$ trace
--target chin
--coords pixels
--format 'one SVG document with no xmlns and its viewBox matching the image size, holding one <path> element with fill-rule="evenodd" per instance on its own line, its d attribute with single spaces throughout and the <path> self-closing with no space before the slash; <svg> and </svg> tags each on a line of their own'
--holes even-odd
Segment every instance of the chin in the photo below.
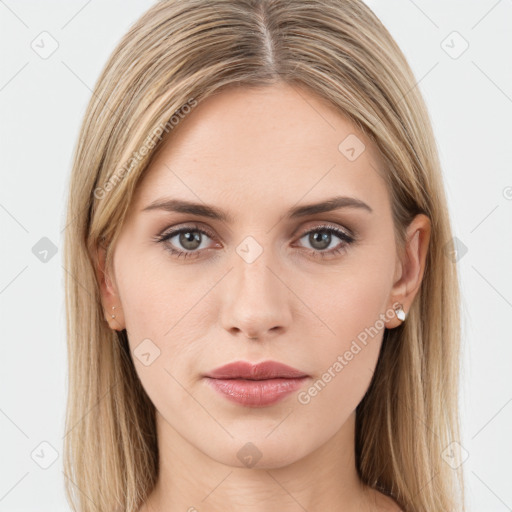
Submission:
<svg viewBox="0 0 512 512">
<path fill-rule="evenodd" d="M 307 455 L 308 451 L 301 439 L 294 441 L 293 437 L 288 437 L 284 436 L 287 440 L 285 445 L 282 438 L 269 439 L 273 436 L 272 432 L 267 438 L 268 432 L 262 433 L 261 431 L 258 435 L 238 436 L 229 442 L 227 446 L 223 446 L 220 451 L 213 451 L 209 450 L 206 454 L 218 462 L 232 467 L 253 469 L 275 469 L 288 466 L 296 462 Z M 247 439 L 241 442 L 240 438 Z"/>
</svg>

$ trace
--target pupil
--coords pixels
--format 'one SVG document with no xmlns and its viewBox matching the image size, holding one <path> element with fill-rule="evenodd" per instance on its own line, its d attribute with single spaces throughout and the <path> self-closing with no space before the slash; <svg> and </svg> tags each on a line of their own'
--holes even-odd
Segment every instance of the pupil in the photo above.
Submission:
<svg viewBox="0 0 512 512">
<path fill-rule="evenodd" d="M 318 249 L 322 250 L 326 248 L 330 245 L 331 237 L 331 233 L 324 231 L 320 232 L 317 232 L 310 235 L 310 242 L 312 246 Z M 319 241 L 319 247 L 317 244 Z"/>
<path fill-rule="evenodd" d="M 200 233 L 196 232 L 186 232 L 180 234 L 180 244 L 187 249 L 192 250 L 197 248 L 200 244 L 200 237 L 201 239 Z"/>
</svg>

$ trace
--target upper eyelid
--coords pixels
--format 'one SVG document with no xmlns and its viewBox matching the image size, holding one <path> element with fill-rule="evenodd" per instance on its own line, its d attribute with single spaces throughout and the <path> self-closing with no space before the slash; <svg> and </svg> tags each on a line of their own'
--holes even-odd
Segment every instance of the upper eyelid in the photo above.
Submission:
<svg viewBox="0 0 512 512">
<path fill-rule="evenodd" d="M 322 222 L 323 221 L 316 221 L 320 223 L 307 227 L 299 231 L 303 234 L 301 236 L 305 235 L 311 231 L 315 231 L 323 229 L 330 229 L 337 230 L 342 232 L 349 237 L 355 238 L 355 233 L 347 227 L 338 225 L 334 223 L 326 221 Z"/>
<path fill-rule="evenodd" d="M 313 231 L 318 231 L 322 229 L 331 229 L 335 231 L 337 230 L 354 240 L 357 238 L 355 233 L 351 230 L 345 227 L 339 226 L 333 223 L 324 221 L 316 221 L 318 224 L 303 228 L 302 230 L 296 229 L 293 233 L 293 237 L 298 236 L 299 239 Z M 197 231 L 202 232 L 213 239 L 216 235 L 210 229 L 203 226 L 199 223 L 195 223 L 195 225 L 187 225 L 175 227 L 164 230 L 160 236 L 169 239 L 175 236 L 184 230 Z M 296 235 L 297 231 L 301 234 Z M 336 233 L 334 233 L 337 237 Z"/>
</svg>

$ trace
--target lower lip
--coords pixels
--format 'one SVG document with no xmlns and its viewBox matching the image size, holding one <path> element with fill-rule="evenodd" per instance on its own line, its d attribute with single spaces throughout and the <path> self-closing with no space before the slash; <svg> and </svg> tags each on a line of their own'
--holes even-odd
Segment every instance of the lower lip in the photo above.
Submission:
<svg viewBox="0 0 512 512">
<path fill-rule="evenodd" d="M 254 407 L 259 407 L 268 406 L 278 402 L 302 386 L 307 377 L 300 378 L 280 378 L 260 380 L 228 379 L 219 379 L 207 378 L 208 383 L 217 391 L 225 396 L 227 399 L 245 406 Z"/>
</svg>

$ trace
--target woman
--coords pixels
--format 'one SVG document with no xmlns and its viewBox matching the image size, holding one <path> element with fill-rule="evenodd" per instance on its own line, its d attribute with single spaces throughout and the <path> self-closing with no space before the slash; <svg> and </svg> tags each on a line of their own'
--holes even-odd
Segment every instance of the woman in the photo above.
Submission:
<svg viewBox="0 0 512 512">
<path fill-rule="evenodd" d="M 241 510 L 258 512 L 307 510 L 440 512 L 465 509 L 461 468 L 447 459 L 456 455 L 459 426 L 457 399 L 459 352 L 459 303 L 456 267 L 449 254 L 452 235 L 437 152 L 427 111 L 405 58 L 383 25 L 363 2 L 351 0 L 216 0 L 172 0 L 157 3 L 135 23 L 114 51 L 98 81 L 80 133 L 70 184 L 65 254 L 68 319 L 69 387 L 65 463 L 68 497 L 75 511 Z"/>
</svg>

